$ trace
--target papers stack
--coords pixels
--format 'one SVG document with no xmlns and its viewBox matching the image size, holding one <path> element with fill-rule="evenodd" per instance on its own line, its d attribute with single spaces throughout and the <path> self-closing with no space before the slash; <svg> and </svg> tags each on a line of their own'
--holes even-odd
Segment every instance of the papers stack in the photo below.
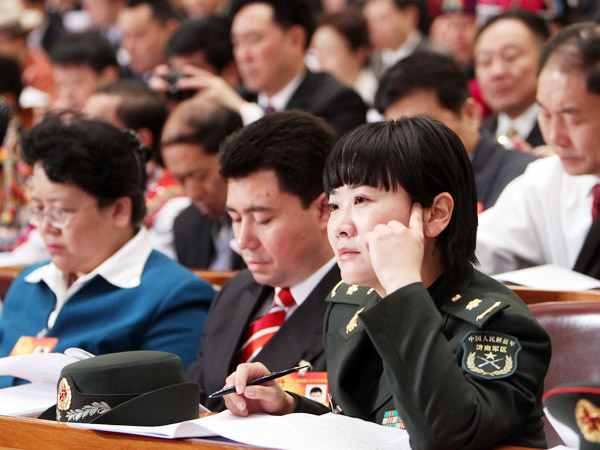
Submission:
<svg viewBox="0 0 600 450">
<path fill-rule="evenodd" d="M 338 450 L 345 448 L 359 448 L 363 450 L 410 450 L 408 433 L 404 430 L 385 427 L 371 422 L 331 413 L 319 416 L 300 413 L 277 416 L 257 414 L 246 417 L 238 417 L 227 411 L 210 416 L 170 425 L 155 427 L 124 426 L 83 423 L 68 424 L 72 427 L 141 435 L 170 439 L 175 438 L 220 436 L 249 445 L 286 450 L 303 450 L 311 448 Z"/>
<path fill-rule="evenodd" d="M 32 383 L 0 389 L 0 415 L 28 417 L 35 417 L 56 403 L 57 386 L 62 368 L 71 363 L 94 356 L 84 350 L 72 348 L 66 350 L 65 354 L 59 353 L 43 353 L 27 355 L 12 356 L 0 358 L 0 375 L 9 375 L 27 380 Z"/>
</svg>

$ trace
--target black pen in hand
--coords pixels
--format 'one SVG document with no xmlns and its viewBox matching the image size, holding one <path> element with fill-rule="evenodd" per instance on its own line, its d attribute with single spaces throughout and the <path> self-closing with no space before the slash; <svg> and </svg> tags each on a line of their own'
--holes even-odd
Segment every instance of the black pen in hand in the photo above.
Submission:
<svg viewBox="0 0 600 450">
<path fill-rule="evenodd" d="M 246 383 L 247 386 L 257 385 L 262 384 L 267 382 L 284 376 L 291 373 L 310 367 L 310 364 L 306 364 L 276 372 L 274 372 L 268 375 L 251 380 Z M 236 391 L 235 387 L 231 386 L 210 394 L 208 398 L 214 398 L 219 397 L 230 394 Z"/>
</svg>

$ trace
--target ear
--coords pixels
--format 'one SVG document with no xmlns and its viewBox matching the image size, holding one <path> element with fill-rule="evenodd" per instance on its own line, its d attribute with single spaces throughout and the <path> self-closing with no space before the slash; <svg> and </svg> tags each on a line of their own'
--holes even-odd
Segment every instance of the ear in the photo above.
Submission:
<svg viewBox="0 0 600 450">
<path fill-rule="evenodd" d="M 325 193 L 323 191 L 313 202 L 312 206 L 315 208 L 318 215 L 320 227 L 323 230 L 327 231 L 327 224 L 329 220 L 330 212 L 328 199 Z"/>
<path fill-rule="evenodd" d="M 287 30 L 287 34 L 288 38 L 294 49 L 301 52 L 303 54 L 305 50 L 307 42 L 307 32 L 302 26 L 298 25 L 293 25 Z"/>
<path fill-rule="evenodd" d="M 114 227 L 117 229 L 125 229 L 131 225 L 132 205 L 131 198 L 127 197 L 121 197 L 116 199 L 112 206 L 112 214 Z"/>
<path fill-rule="evenodd" d="M 141 144 L 149 148 L 150 150 L 153 146 L 154 140 L 153 133 L 147 128 L 142 128 L 135 130 L 139 138 Z"/>
<path fill-rule="evenodd" d="M 234 61 L 229 62 L 223 69 L 219 75 L 232 86 L 237 86 L 240 82 L 239 71 L 238 73 L 237 67 Z"/>
<path fill-rule="evenodd" d="M 410 22 L 413 26 L 414 29 L 418 28 L 420 17 L 420 12 L 418 6 L 412 3 L 405 6 L 404 5 L 403 11 L 406 15 Z"/>
<path fill-rule="evenodd" d="M 470 127 L 474 127 L 478 130 L 482 121 L 483 115 L 482 106 L 472 97 L 468 97 L 461 107 L 461 116 L 465 117 L 469 122 Z"/>
<path fill-rule="evenodd" d="M 434 238 L 440 235 L 447 227 L 451 219 L 454 207 L 454 202 L 452 197 L 448 192 L 444 192 L 437 195 L 434 199 L 431 207 L 428 208 L 424 213 L 424 233 L 426 237 Z"/>
<path fill-rule="evenodd" d="M 119 77 L 119 71 L 118 67 L 114 66 L 108 66 L 101 70 L 99 77 L 99 85 L 109 84 L 118 81 Z"/>
</svg>

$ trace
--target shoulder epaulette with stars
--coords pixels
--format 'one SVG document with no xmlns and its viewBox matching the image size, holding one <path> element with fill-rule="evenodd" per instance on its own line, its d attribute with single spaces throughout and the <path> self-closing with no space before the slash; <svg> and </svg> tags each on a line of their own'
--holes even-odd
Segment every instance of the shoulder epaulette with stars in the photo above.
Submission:
<svg viewBox="0 0 600 450">
<path fill-rule="evenodd" d="M 361 304 L 366 298 L 374 293 L 376 294 L 373 288 L 355 285 L 348 285 L 341 280 L 332 290 L 325 301 L 332 303 L 343 303 L 357 305 Z"/>
<path fill-rule="evenodd" d="M 452 295 L 443 303 L 441 310 L 449 314 L 482 328 L 488 320 L 493 317 L 505 308 L 509 306 L 508 302 L 492 297 L 484 297 L 468 290 L 458 294 Z"/>
</svg>

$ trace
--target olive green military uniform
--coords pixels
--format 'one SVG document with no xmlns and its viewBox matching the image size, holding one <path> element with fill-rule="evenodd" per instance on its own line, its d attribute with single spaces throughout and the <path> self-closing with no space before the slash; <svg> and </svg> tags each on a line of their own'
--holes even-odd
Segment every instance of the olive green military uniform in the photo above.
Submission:
<svg viewBox="0 0 600 450">
<path fill-rule="evenodd" d="M 389 426 L 404 427 L 409 431 L 412 449 L 483 449 L 501 444 L 546 448 L 543 430 L 541 398 L 543 382 L 551 356 L 550 338 L 522 302 L 511 290 L 476 270 L 466 279 L 453 283 L 442 276 L 427 290 L 422 283 L 411 284 L 381 299 L 373 289 L 343 284 L 336 286 L 327 299 L 330 304 L 325 320 L 325 337 L 329 385 L 334 405 L 339 405 L 344 414 Z M 316 403 L 300 398 L 296 410 L 316 413 L 325 412 Z"/>
</svg>

